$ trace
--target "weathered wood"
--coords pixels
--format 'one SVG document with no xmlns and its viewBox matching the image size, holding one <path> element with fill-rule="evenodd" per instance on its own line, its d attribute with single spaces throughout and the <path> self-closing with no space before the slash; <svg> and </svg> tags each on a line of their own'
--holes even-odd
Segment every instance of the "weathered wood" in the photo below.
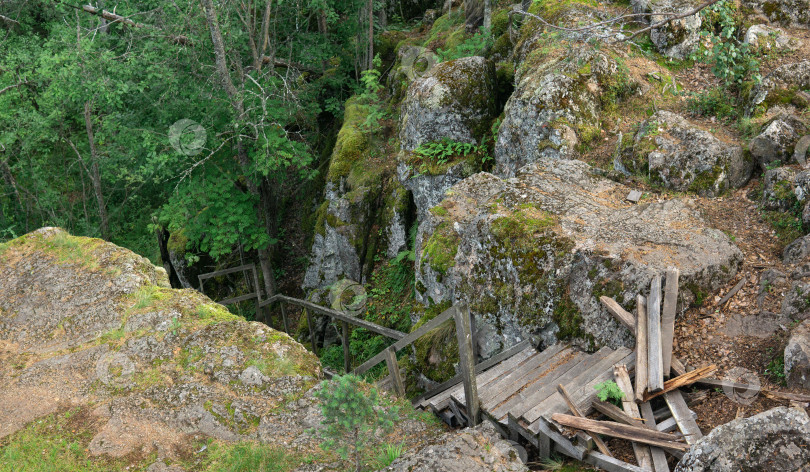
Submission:
<svg viewBox="0 0 810 472">
<path fill-rule="evenodd" d="M 583 460 L 585 453 L 584 448 L 577 447 L 566 438 L 552 429 L 544 418 L 539 418 L 538 420 L 530 425 L 530 431 L 536 432 L 538 434 L 543 434 L 551 440 L 559 451 L 577 460 Z M 536 431 L 532 429 L 536 427 Z"/>
<path fill-rule="evenodd" d="M 535 350 L 530 347 L 529 341 L 523 341 L 512 347 L 476 365 L 476 374 L 480 376 L 481 373 L 510 358 L 524 351 L 529 353 Z M 421 406 L 425 406 L 426 400 L 435 397 L 462 382 L 461 375 L 457 375 L 433 389 L 421 395 L 414 400 L 413 404 Z"/>
<path fill-rule="evenodd" d="M 584 412 L 587 408 L 584 405 L 589 405 L 596 400 L 598 392 L 595 386 L 607 380 L 613 380 L 613 373 L 609 367 L 601 375 L 597 376 L 591 381 L 587 383 L 577 391 L 572 391 L 575 401 Z M 632 365 L 632 369 L 634 370 L 635 360 L 635 352 L 629 352 L 626 356 L 615 364 L 628 365 Z"/>
<path fill-rule="evenodd" d="M 647 386 L 650 393 L 658 392 L 663 389 L 664 378 L 662 353 L 660 304 L 661 298 L 661 279 L 660 275 L 655 275 L 651 282 L 650 295 L 647 301 L 647 330 L 648 334 L 647 338 L 648 352 L 648 381 Z"/>
<path fill-rule="evenodd" d="M 568 389 L 576 405 L 587 415 L 590 410 L 590 402 L 587 394 L 597 394 L 596 390 L 591 387 L 589 392 L 582 392 L 594 379 L 606 371 L 611 369 L 612 365 L 623 360 L 630 351 L 622 347 L 600 360 L 592 367 L 583 371 L 573 378 L 562 382 Z M 553 394 L 541 401 L 521 415 L 532 424 L 540 416 L 555 412 L 565 412 L 564 402 L 559 394 Z"/>
<path fill-rule="evenodd" d="M 596 401 L 592 403 L 595 410 L 616 421 L 626 424 L 643 427 L 645 425 L 644 421 L 630 416 L 621 409 L 610 403 L 602 401 Z"/>
<path fill-rule="evenodd" d="M 459 365 L 463 379 L 466 409 L 471 425 L 477 425 L 480 421 L 480 407 L 475 370 L 475 364 L 471 326 L 471 316 L 470 311 L 465 302 L 455 306 L 456 310 L 454 316 L 456 325 L 459 354 Z"/>
<path fill-rule="evenodd" d="M 521 364 L 528 359 L 537 355 L 537 351 L 530 347 L 528 350 L 522 351 L 503 362 L 477 376 L 479 391 L 484 391 L 486 383 L 490 380 L 506 374 Z M 461 375 L 459 375 L 458 385 L 448 389 L 438 395 L 423 401 L 423 403 L 427 402 L 438 408 L 443 408 L 452 396 L 463 399 L 463 387 Z"/>
<path fill-rule="evenodd" d="M 657 447 L 650 447 L 651 457 L 652 455 L 653 470 L 656 472 L 669 472 L 669 469 L 666 456 L 664 450 Z M 655 428 L 656 425 L 652 408 L 649 402 L 644 402 L 639 404 L 639 408 L 648 428 Z"/>
<path fill-rule="evenodd" d="M 635 336 L 636 332 L 635 333 L 636 326 L 635 317 L 630 313 L 625 310 L 614 300 L 606 296 L 601 296 L 600 301 L 613 316 L 623 325 L 629 329 L 631 333 Z"/>
<path fill-rule="evenodd" d="M 614 367 L 614 378 L 619 388 L 624 394 L 622 401 L 622 408 L 627 415 L 634 418 L 640 418 L 641 416 L 637 405 L 634 401 L 634 394 L 629 374 L 625 365 L 618 365 Z M 633 443 L 632 445 L 637 462 L 642 469 L 648 470 L 652 470 L 652 458 L 650 448 L 641 444 Z"/>
<path fill-rule="evenodd" d="M 639 467 L 609 456 L 593 451 L 592 451 L 585 455 L 583 462 L 593 465 L 609 472 L 646 472 L 645 470 Z"/>
<path fill-rule="evenodd" d="M 685 451 L 689 449 L 689 445 L 677 441 L 677 437 L 667 433 L 663 433 L 646 428 L 622 424 L 614 422 L 599 421 L 586 418 L 582 418 L 570 415 L 557 413 L 552 416 L 552 420 L 569 427 L 622 439 L 626 439 L 638 443 L 642 443 L 647 445 L 656 446 Z"/>
<path fill-rule="evenodd" d="M 717 305 L 719 307 L 723 307 L 745 284 L 748 278 L 744 277 L 720 300 Z"/>
<path fill-rule="evenodd" d="M 253 299 L 257 299 L 258 302 L 258 295 L 254 292 L 234 297 L 219 301 L 218 303 L 222 305 L 229 305 Z"/>
<path fill-rule="evenodd" d="M 677 376 L 682 375 L 688 372 L 686 366 L 678 359 L 673 355 L 671 359 L 671 372 Z"/>
<path fill-rule="evenodd" d="M 573 401 L 565 388 L 562 384 L 558 384 L 557 389 L 571 412 L 574 416 L 583 417 L 584 416 Z M 593 435 L 592 438 L 598 449 L 604 454 L 608 456 L 612 456 L 610 451 L 602 439 L 597 435 Z"/>
<path fill-rule="evenodd" d="M 643 400 L 643 395 L 647 387 L 648 379 L 647 380 L 648 372 L 648 356 L 645 354 L 648 352 L 647 337 L 647 320 L 646 301 L 643 296 L 637 294 L 636 339 L 636 352 L 635 385 L 635 399 L 637 402 Z"/>
<path fill-rule="evenodd" d="M 513 394 L 494 404 L 491 410 L 497 419 L 505 417 L 507 411 L 512 411 L 518 415 L 518 411 L 525 411 L 529 409 L 532 403 L 529 399 L 533 392 L 540 392 L 548 398 L 554 391 L 554 385 L 570 372 L 586 362 L 590 356 L 577 352 L 567 359 L 563 359 L 560 363 L 542 366 L 526 376 L 523 380 L 517 380 L 522 384 Z"/>
<path fill-rule="evenodd" d="M 344 372 L 349 373 L 351 370 L 351 357 L 349 341 L 349 325 L 345 320 L 342 324 L 342 342 L 343 346 L 344 366 Z"/>
<path fill-rule="evenodd" d="M 671 368 L 675 318 L 677 309 L 677 302 L 679 286 L 679 277 L 680 273 L 677 268 L 671 267 L 666 270 L 666 278 L 664 298 L 661 317 L 662 357 L 663 373 L 668 376 Z"/>
<path fill-rule="evenodd" d="M 482 403 L 487 405 L 492 404 L 495 400 L 502 400 L 516 392 L 521 386 L 521 381 L 538 369 L 543 368 L 553 359 L 564 358 L 572 354 L 573 350 L 567 346 L 560 350 L 557 350 L 553 357 L 544 352 L 542 352 L 523 363 L 512 371 L 489 382 L 482 392 L 481 399 Z M 498 385 L 498 388 L 492 388 L 493 385 Z"/>
<path fill-rule="evenodd" d="M 338 311 L 318 305 L 312 302 L 282 295 L 277 294 L 261 302 L 260 306 L 267 306 L 277 301 L 281 301 L 300 306 L 314 313 L 325 315 L 350 324 L 364 328 L 372 332 L 397 340 L 401 340 L 412 335 L 407 335 L 399 331 L 384 327 L 360 318 L 350 316 Z M 362 373 L 380 362 L 384 361 L 384 354 L 380 353 L 376 362 L 371 365 L 366 369 L 358 372 L 356 368 L 355 373 Z M 399 346 L 397 350 L 402 349 Z"/>
<path fill-rule="evenodd" d="M 648 401 L 663 394 L 697 382 L 702 378 L 706 377 L 716 369 L 716 365 L 712 365 L 700 368 L 669 380 L 665 382 L 662 390 L 655 393 L 649 393 L 644 395 L 644 401 Z"/>
<path fill-rule="evenodd" d="M 391 379 L 392 389 L 395 394 L 400 397 L 404 397 L 405 393 L 405 388 L 397 360 L 395 350 L 390 347 L 384 351 L 386 354 L 386 361 L 389 373 Z"/>
<path fill-rule="evenodd" d="M 775 390 L 762 390 L 762 393 L 766 396 L 773 399 L 785 400 L 798 402 L 802 403 L 806 403 L 810 402 L 810 395 L 799 394 L 783 392 L 773 391 Z M 749 387 L 754 388 L 754 385 Z"/>
<path fill-rule="evenodd" d="M 201 282 L 210 278 L 216 277 L 242 271 L 251 270 L 251 269 L 255 270 L 255 264 L 245 264 L 238 266 L 234 267 L 220 270 L 198 275 L 198 280 Z"/>
<path fill-rule="evenodd" d="M 304 310 L 306 311 L 306 315 L 310 337 L 310 340 L 313 353 L 317 356 L 318 355 L 317 342 L 315 335 L 314 325 L 314 321 L 311 312 L 308 310 Z"/>
<path fill-rule="evenodd" d="M 676 390 L 664 394 L 664 398 L 671 411 L 680 431 L 689 445 L 693 444 L 702 437 L 702 433 L 692 417 L 691 412 L 686 404 L 680 391 Z"/>
</svg>

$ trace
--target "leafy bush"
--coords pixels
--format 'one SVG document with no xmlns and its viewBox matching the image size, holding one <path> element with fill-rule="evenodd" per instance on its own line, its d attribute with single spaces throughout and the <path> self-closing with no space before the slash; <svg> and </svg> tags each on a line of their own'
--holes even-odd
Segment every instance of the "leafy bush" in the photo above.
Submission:
<svg viewBox="0 0 810 472">
<path fill-rule="evenodd" d="M 466 57 L 483 55 L 494 45 L 494 38 L 490 30 L 485 28 L 481 27 L 478 32 L 457 46 L 448 50 L 438 49 L 437 53 L 442 62 Z"/>
<path fill-rule="evenodd" d="M 712 43 L 712 48 L 699 51 L 694 58 L 712 65 L 712 71 L 716 76 L 724 81 L 726 86 L 739 89 L 745 81 L 752 80 L 757 83 L 762 80 L 759 71 L 759 62 L 754 56 L 749 44 L 742 42 L 743 31 L 742 18 L 739 14 L 735 3 L 728 0 L 723 0 L 701 11 L 701 15 L 704 23 L 709 29 L 701 33 Z"/>
<path fill-rule="evenodd" d="M 364 131 L 371 132 L 379 131 L 380 126 L 380 122 L 386 118 L 386 114 L 383 108 L 379 93 L 384 87 L 380 82 L 381 74 L 380 70 L 382 63 L 379 53 L 373 58 L 373 68 L 366 70 L 361 73 L 361 79 L 364 89 L 359 98 L 366 108 L 367 112 L 365 121 L 361 125 Z"/>
<path fill-rule="evenodd" d="M 382 408 L 377 390 L 362 383 L 361 379 L 353 375 L 349 374 L 342 376 L 336 376 L 330 381 L 324 381 L 315 395 L 321 402 L 321 409 L 324 416 L 323 424 L 325 428 L 320 432 L 326 439 L 322 446 L 327 449 L 334 449 L 345 459 L 353 455 L 356 472 L 361 470 L 361 454 L 373 440 L 375 431 L 379 428 L 385 431 L 391 430 L 399 415 L 399 407 L 393 405 Z"/>
<path fill-rule="evenodd" d="M 611 380 L 607 380 L 594 386 L 597 391 L 597 396 L 600 401 L 609 401 L 620 407 L 621 402 L 624 397 L 624 392 L 620 389 L 615 381 Z"/>
</svg>

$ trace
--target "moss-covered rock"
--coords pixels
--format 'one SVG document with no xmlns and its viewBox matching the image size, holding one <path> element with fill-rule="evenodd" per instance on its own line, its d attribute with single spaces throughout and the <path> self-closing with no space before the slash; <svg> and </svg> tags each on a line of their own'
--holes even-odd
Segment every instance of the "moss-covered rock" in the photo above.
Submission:
<svg viewBox="0 0 810 472">
<path fill-rule="evenodd" d="M 544 158 L 520 170 L 515 179 L 502 180 L 488 173 L 478 173 L 456 184 L 440 204 L 428 212 L 417 234 L 417 299 L 426 305 L 466 300 L 475 314 L 481 353 L 485 356 L 529 337 L 539 344 L 549 344 L 567 338 L 587 348 L 630 343 L 630 336 L 602 307 L 597 298 L 605 294 L 632 310 L 636 294 L 646 291 L 652 276 L 675 264 L 680 269 L 684 283 L 704 292 L 711 292 L 733 277 L 743 256 L 722 232 L 707 228 L 688 201 L 671 200 L 666 203 L 635 206 L 623 201 L 630 189 L 597 176 L 581 161 Z M 689 290 L 682 290 L 681 307 L 686 306 L 697 296 Z"/>
</svg>

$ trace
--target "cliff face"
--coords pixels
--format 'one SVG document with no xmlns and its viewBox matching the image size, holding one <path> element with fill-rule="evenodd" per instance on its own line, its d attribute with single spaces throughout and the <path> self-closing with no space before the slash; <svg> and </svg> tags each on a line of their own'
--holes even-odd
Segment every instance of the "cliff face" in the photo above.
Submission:
<svg viewBox="0 0 810 472">
<path fill-rule="evenodd" d="M 291 412 L 301 410 L 300 418 L 316 417 L 317 410 L 306 392 L 321 376 L 319 360 L 288 336 L 259 323 L 244 321 L 195 291 L 170 289 L 165 272 L 133 253 L 100 240 L 71 236 L 58 228 L 45 228 L 0 246 L 0 443 L 17 444 L 18 432 L 34 420 L 59 423 L 72 411 L 87 420 L 70 427 L 85 434 L 87 455 L 103 457 L 114 469 L 119 460 L 182 462 L 182 456 L 203 437 L 230 441 L 258 439 L 271 444 L 308 443 L 314 440 L 304 432 L 315 425 L 290 420 Z"/>
</svg>

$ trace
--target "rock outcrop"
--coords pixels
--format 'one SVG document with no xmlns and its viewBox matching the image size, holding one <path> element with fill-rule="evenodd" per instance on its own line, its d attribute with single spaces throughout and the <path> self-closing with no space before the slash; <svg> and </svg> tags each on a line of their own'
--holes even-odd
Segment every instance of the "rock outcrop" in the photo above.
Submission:
<svg viewBox="0 0 810 472">
<path fill-rule="evenodd" d="M 456 432 L 447 433 L 438 438 L 436 443 L 428 445 L 417 451 L 406 453 L 380 472 L 528 472 L 528 468 L 521 462 L 517 451 L 510 442 L 503 440 L 488 421 L 484 421 L 481 425 Z"/>
<path fill-rule="evenodd" d="M 702 21 L 699 14 L 689 16 L 674 20 L 651 30 L 650 38 L 658 51 L 663 55 L 677 59 L 684 59 L 697 49 L 700 38 L 700 29 Z M 666 19 L 665 13 L 685 13 L 693 10 L 695 6 L 692 2 L 680 0 L 632 0 L 631 4 L 635 13 L 653 13 L 649 18 L 649 23 L 656 24 Z"/>
<path fill-rule="evenodd" d="M 488 129 L 495 112 L 495 73 L 493 65 L 483 57 L 473 56 L 440 63 L 435 66 L 423 76 L 416 79 L 410 84 L 401 109 L 399 132 L 401 149 L 411 152 L 423 144 L 447 139 L 453 141 L 477 144 Z"/>
<path fill-rule="evenodd" d="M 741 3 L 746 6 L 765 15 L 772 22 L 777 23 L 785 26 L 806 27 L 810 26 L 810 3 L 806 0 L 745 0 Z"/>
<path fill-rule="evenodd" d="M 796 327 L 792 331 L 784 352 L 784 371 L 786 380 L 789 387 L 797 387 L 805 389 L 810 389 L 810 320 L 806 320 Z M 804 301 L 807 305 L 809 300 L 805 297 Z"/>
<path fill-rule="evenodd" d="M 743 470 L 804 471 L 810 461 L 810 417 L 802 410 L 783 407 L 778 407 L 748 418 L 738 419 L 717 427 L 693 445 L 676 467 L 675 472 L 737 472 Z"/>
<path fill-rule="evenodd" d="M 807 133 L 808 129 L 807 125 L 794 115 L 781 115 L 768 123 L 763 129 L 761 133 L 752 140 L 749 146 L 751 155 L 764 171 L 771 164 L 776 161 L 786 164 L 793 160 L 795 147 L 800 138 Z"/>
<path fill-rule="evenodd" d="M 633 205 L 624 202 L 629 188 L 595 175 L 587 164 L 577 161 L 546 158 L 522 169 L 514 179 L 502 180 L 488 173 L 477 174 L 458 183 L 420 226 L 417 238 L 417 299 L 426 304 L 467 300 L 478 319 L 482 356 L 530 336 L 540 343 L 553 343 L 556 337 L 577 339 L 585 344 L 610 345 L 630 344 L 630 335 L 599 305 L 599 295 L 609 295 L 632 309 L 636 294 L 647 290 L 651 277 L 673 265 L 681 269 L 681 305 L 721 286 L 736 273 L 742 255 L 722 232 L 707 228 L 688 199 Z"/>
<path fill-rule="evenodd" d="M 659 111 L 641 124 L 634 139 L 633 152 L 633 159 L 625 162 L 625 166 L 636 172 L 649 172 L 652 180 L 661 182 L 665 187 L 678 191 L 691 191 L 704 196 L 716 196 L 731 188 L 739 188 L 748 182 L 754 166 L 752 161 L 744 155 L 743 150 L 740 146 L 729 144 L 719 139 L 708 131 L 693 124 L 680 115 L 667 111 Z"/>
<path fill-rule="evenodd" d="M 761 51 L 788 51 L 797 49 L 801 44 L 798 40 L 789 36 L 784 30 L 761 24 L 751 26 L 747 31 L 744 38 L 744 42 Z"/>
<path fill-rule="evenodd" d="M 748 114 L 758 115 L 763 113 L 773 106 L 787 104 L 801 108 L 808 107 L 808 95 L 802 91 L 810 88 L 810 61 L 805 60 L 800 62 L 783 64 L 775 69 L 763 79 L 761 83 L 754 88 L 751 93 L 751 102 L 747 110 Z"/>
</svg>

